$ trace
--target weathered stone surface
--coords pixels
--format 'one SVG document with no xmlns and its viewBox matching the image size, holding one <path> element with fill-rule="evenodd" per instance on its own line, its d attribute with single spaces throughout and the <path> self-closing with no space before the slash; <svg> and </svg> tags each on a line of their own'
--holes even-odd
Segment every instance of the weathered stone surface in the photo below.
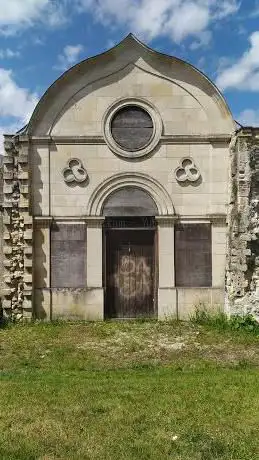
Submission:
<svg viewBox="0 0 259 460">
<path fill-rule="evenodd" d="M 4 218 L 2 204 L 3 206 L 3 158 L 0 154 L 0 296 L 2 295 L 3 287 L 3 272 L 4 268 L 3 261 L 3 237 L 2 239 L 3 232 Z"/>
<path fill-rule="evenodd" d="M 231 173 L 229 178 L 230 184 L 230 196 L 228 210 L 228 243 L 226 276 L 227 310 L 229 314 L 253 314 L 259 321 L 259 243 L 258 239 L 259 229 L 259 184 L 258 180 L 259 164 L 259 144 L 257 136 L 259 130 L 255 128 L 241 128 L 232 139 L 230 151 Z"/>
<path fill-rule="evenodd" d="M 27 264 L 26 268 L 24 262 L 25 255 L 24 250 L 26 237 L 26 246 L 32 238 L 32 224 L 30 219 L 26 219 L 26 215 L 29 215 L 29 198 L 25 200 L 21 193 L 21 187 L 25 187 L 28 191 L 28 183 L 22 175 L 19 164 L 19 142 L 13 136 L 6 136 L 4 145 L 6 154 L 4 158 L 3 191 L 3 207 L 4 213 L 3 224 L 3 228 L 1 232 L 2 237 L 3 247 L 1 260 L 3 260 L 3 287 L 2 292 L 3 298 L 2 305 L 5 315 L 14 320 L 19 320 L 23 318 L 24 300 L 24 291 L 25 283 L 32 283 L 31 265 Z M 25 162 L 25 156 L 22 161 Z"/>
</svg>

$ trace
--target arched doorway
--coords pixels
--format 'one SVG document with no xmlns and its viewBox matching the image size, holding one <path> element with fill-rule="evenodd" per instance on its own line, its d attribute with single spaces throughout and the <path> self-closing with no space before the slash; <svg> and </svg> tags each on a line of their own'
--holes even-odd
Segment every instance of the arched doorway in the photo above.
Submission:
<svg viewBox="0 0 259 460">
<path fill-rule="evenodd" d="M 103 204 L 102 213 L 105 217 L 104 230 L 104 239 L 105 255 L 104 262 L 105 318 L 121 318 L 156 317 L 156 243 L 156 223 L 155 216 L 159 213 L 153 198 L 144 190 L 135 186 L 126 186 L 111 193 Z"/>
</svg>

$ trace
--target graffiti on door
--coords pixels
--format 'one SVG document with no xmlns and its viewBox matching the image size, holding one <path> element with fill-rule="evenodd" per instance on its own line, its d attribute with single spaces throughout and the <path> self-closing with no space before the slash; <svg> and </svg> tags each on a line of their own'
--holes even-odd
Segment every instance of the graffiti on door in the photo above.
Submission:
<svg viewBox="0 0 259 460">
<path fill-rule="evenodd" d="M 145 257 L 138 257 L 137 259 L 131 254 L 128 255 L 123 255 L 120 259 L 117 272 L 114 275 L 115 284 L 121 296 L 129 298 L 136 298 L 140 296 L 143 297 L 151 294 L 151 268 L 147 264 Z"/>
</svg>

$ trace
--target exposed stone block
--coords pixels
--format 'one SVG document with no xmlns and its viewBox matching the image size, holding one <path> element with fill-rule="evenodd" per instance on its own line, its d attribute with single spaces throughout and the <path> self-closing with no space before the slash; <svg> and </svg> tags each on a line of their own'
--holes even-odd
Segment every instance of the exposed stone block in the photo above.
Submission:
<svg viewBox="0 0 259 460">
<path fill-rule="evenodd" d="M 6 197 L 4 197 L 4 201 L 3 206 L 5 208 L 12 208 L 13 206 L 13 204 L 11 200 L 6 200 Z"/>
<path fill-rule="evenodd" d="M 3 175 L 3 179 L 6 180 L 12 180 L 13 178 L 13 171 L 4 171 Z"/>
<path fill-rule="evenodd" d="M 29 179 L 29 175 L 28 171 L 20 171 L 18 174 L 18 179 L 21 180 L 27 180 Z"/>
<path fill-rule="evenodd" d="M 25 258 L 24 262 L 24 266 L 27 268 L 31 268 L 33 266 L 33 262 L 32 259 Z"/>
<path fill-rule="evenodd" d="M 32 240 L 33 236 L 33 233 L 31 229 L 30 230 L 26 230 L 24 233 L 24 239 L 27 240 Z"/>
<path fill-rule="evenodd" d="M 12 261 L 9 259 L 4 259 L 3 263 L 4 265 L 4 267 L 9 268 L 12 266 Z"/>
<path fill-rule="evenodd" d="M 32 215 L 31 217 L 28 213 L 28 215 L 26 215 L 23 217 L 23 221 L 25 225 L 32 226 L 33 222 Z"/>
<path fill-rule="evenodd" d="M 24 282 L 28 284 L 28 283 L 32 283 L 32 274 L 25 274 L 24 277 Z"/>
<path fill-rule="evenodd" d="M 28 208 L 29 204 L 29 198 L 23 196 L 23 197 L 20 198 L 19 202 L 19 206 L 20 210 L 22 208 Z"/>
<path fill-rule="evenodd" d="M 11 185 L 5 184 L 3 188 L 3 193 L 6 194 L 11 194 L 13 191 L 13 186 Z"/>
<path fill-rule="evenodd" d="M 14 162 L 14 160 L 13 156 L 4 155 L 6 156 L 3 157 L 3 164 L 7 165 L 8 164 L 13 164 Z"/>
<path fill-rule="evenodd" d="M 28 163 L 28 154 L 26 153 L 20 153 L 18 157 L 18 162 L 22 164 Z"/>
<path fill-rule="evenodd" d="M 11 219 L 9 215 L 5 214 L 4 213 L 3 220 L 3 224 L 8 225 L 10 225 L 11 221 Z"/>
<path fill-rule="evenodd" d="M 12 300 L 3 299 L 2 302 L 2 307 L 4 310 L 7 309 L 11 309 L 12 306 L 11 301 Z"/>
<path fill-rule="evenodd" d="M 10 284 L 12 281 L 13 279 L 14 278 L 8 275 L 5 275 L 4 278 L 5 283 Z"/>
<path fill-rule="evenodd" d="M 33 252 L 33 248 L 31 247 L 25 247 L 24 250 L 24 254 L 30 256 L 31 256 Z"/>
<path fill-rule="evenodd" d="M 3 248 L 3 253 L 6 255 L 11 255 L 12 253 L 12 246 L 6 246 L 6 244 Z"/>
<path fill-rule="evenodd" d="M 26 194 L 29 193 L 29 187 L 26 183 L 26 185 L 21 185 L 20 187 L 20 191 L 22 194 Z"/>
</svg>

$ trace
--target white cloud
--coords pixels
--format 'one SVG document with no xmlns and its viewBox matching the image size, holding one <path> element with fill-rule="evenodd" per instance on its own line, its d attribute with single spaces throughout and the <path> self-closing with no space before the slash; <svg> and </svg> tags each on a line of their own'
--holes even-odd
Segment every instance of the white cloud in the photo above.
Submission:
<svg viewBox="0 0 259 460">
<path fill-rule="evenodd" d="M 0 32 L 7 34 L 13 33 L 20 29 L 40 23 L 56 26 L 65 23 L 77 11 L 90 13 L 97 22 L 114 27 L 123 27 L 143 38 L 148 40 L 160 36 L 167 36 L 178 43 L 190 36 L 200 39 L 203 33 L 207 32 L 212 22 L 216 22 L 237 12 L 240 6 L 240 0 L 0 0 Z"/>
<path fill-rule="evenodd" d="M 214 18 L 217 19 L 221 19 L 234 14 L 238 11 L 241 5 L 241 0 L 240 1 L 234 0 L 224 0 L 222 1 L 214 0 L 215 5 L 217 2 L 219 5 L 214 14 Z"/>
<path fill-rule="evenodd" d="M 0 116 L 2 119 L 0 127 L 0 155 L 3 151 L 3 134 L 14 133 L 25 125 L 28 121 L 38 101 L 38 95 L 31 93 L 26 89 L 18 86 L 14 79 L 11 71 L 0 67 Z"/>
<path fill-rule="evenodd" d="M 20 56 L 20 52 L 18 51 L 14 51 L 9 48 L 5 49 L 0 49 L 0 59 L 9 59 L 16 58 Z"/>
<path fill-rule="evenodd" d="M 245 110 L 241 112 L 237 118 L 237 121 L 241 123 L 241 125 L 248 126 L 254 126 L 259 127 L 259 108 L 258 110 L 250 109 L 245 109 Z"/>
<path fill-rule="evenodd" d="M 212 35 L 210 31 L 205 31 L 200 33 L 199 40 L 197 40 L 191 43 L 190 48 L 192 50 L 196 50 L 202 47 L 204 47 L 208 46 L 211 40 Z"/>
<path fill-rule="evenodd" d="M 257 18 L 259 15 L 259 5 L 258 0 L 254 6 L 254 8 L 250 14 L 250 17 L 253 18 Z"/>
<path fill-rule="evenodd" d="M 175 42 L 180 42 L 188 36 L 198 36 L 205 31 L 209 24 L 210 18 L 210 13 L 209 8 L 201 4 L 196 3 L 192 2 L 187 2 L 177 5 L 176 10 L 171 12 L 171 16 L 168 20 L 166 27 L 170 35 L 170 33 Z"/>
<path fill-rule="evenodd" d="M 240 6 L 239 0 L 77 0 L 77 4 L 81 11 L 88 11 L 93 15 L 95 20 L 105 25 L 126 27 L 132 32 L 145 39 L 152 39 L 158 36 L 168 36 L 175 42 L 180 43 L 186 38 L 191 36 L 199 39 L 198 43 L 206 36 L 208 41 L 208 29 L 213 21 L 217 21 L 237 12 Z"/>
<path fill-rule="evenodd" d="M 78 61 L 80 55 L 84 49 L 83 45 L 79 44 L 77 45 L 68 45 L 63 49 L 63 53 L 58 56 L 58 63 L 54 68 L 59 70 L 64 71 L 73 65 Z"/>
<path fill-rule="evenodd" d="M 249 49 L 238 59 L 236 63 L 223 69 L 219 74 L 216 82 L 219 87 L 224 90 L 231 88 L 242 90 L 259 91 L 259 31 L 256 31 L 249 36 L 250 45 Z"/>
<path fill-rule="evenodd" d="M 62 0 L 55 2 L 51 0 L 0 0 L 0 32 L 6 34 L 12 34 L 23 28 L 29 27 L 38 22 L 43 22 L 53 26 L 57 25 L 66 21 L 65 8 L 65 2 Z"/>
<path fill-rule="evenodd" d="M 12 117 L 16 118 L 21 124 L 25 124 L 28 120 L 38 100 L 37 94 L 31 93 L 26 89 L 19 87 L 14 80 L 11 71 L 0 67 L 0 116 L 7 117 Z"/>
</svg>

